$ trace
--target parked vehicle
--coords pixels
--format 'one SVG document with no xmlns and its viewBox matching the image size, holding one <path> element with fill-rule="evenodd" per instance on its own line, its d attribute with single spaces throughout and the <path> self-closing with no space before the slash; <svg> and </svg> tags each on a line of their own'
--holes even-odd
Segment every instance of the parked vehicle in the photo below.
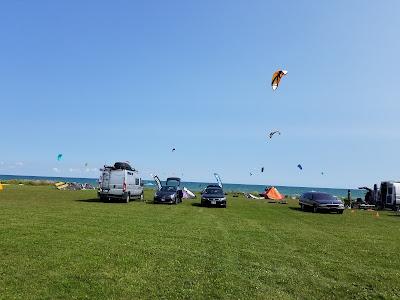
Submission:
<svg viewBox="0 0 400 300">
<path fill-rule="evenodd" d="M 379 208 L 383 209 L 384 208 L 389 208 L 393 210 L 399 211 L 400 209 L 400 182 L 390 181 L 383 181 L 385 182 L 381 182 L 380 188 L 377 199 L 378 199 L 376 204 Z"/>
<path fill-rule="evenodd" d="M 138 172 L 134 169 L 127 163 L 116 162 L 113 166 L 106 166 L 102 169 L 102 173 L 99 180 L 99 185 L 98 196 L 101 200 L 106 201 L 110 201 L 114 199 L 122 200 L 129 204 L 131 199 L 139 199 L 143 200 L 143 185 L 142 180 L 138 174 Z"/>
<path fill-rule="evenodd" d="M 307 208 L 311 208 L 314 213 L 324 210 L 325 211 L 332 211 L 337 213 L 342 214 L 344 210 L 344 206 L 343 202 L 334 196 L 327 193 L 317 192 L 309 192 L 302 194 L 299 200 L 299 204 L 302 210 L 306 210 Z"/>
<path fill-rule="evenodd" d="M 159 176 L 154 176 L 154 179 L 157 185 L 157 191 L 155 192 L 154 199 L 154 203 L 162 203 L 177 204 L 182 202 L 183 194 L 183 192 L 180 186 L 181 182 L 181 179 L 176 177 L 171 177 L 167 178 L 166 183 L 163 187 L 161 180 L 157 177 Z"/>
<path fill-rule="evenodd" d="M 215 205 L 225 207 L 227 206 L 226 199 L 223 189 L 219 186 L 211 185 L 206 188 L 203 192 L 201 196 L 201 205 L 204 206 Z"/>
</svg>

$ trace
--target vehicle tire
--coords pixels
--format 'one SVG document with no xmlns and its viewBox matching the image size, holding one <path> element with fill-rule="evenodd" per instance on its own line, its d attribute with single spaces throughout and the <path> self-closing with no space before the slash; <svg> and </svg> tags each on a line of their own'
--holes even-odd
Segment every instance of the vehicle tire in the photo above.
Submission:
<svg viewBox="0 0 400 300">
<path fill-rule="evenodd" d="M 305 207 L 303 203 L 301 203 L 300 206 L 302 211 L 305 211 Z"/>
<path fill-rule="evenodd" d="M 177 204 L 175 205 L 179 204 L 179 198 L 177 195 L 175 198 L 175 203 L 173 204 Z"/>
<path fill-rule="evenodd" d="M 126 203 L 129 203 L 130 201 L 130 194 L 128 193 L 125 200 L 126 200 Z"/>
<path fill-rule="evenodd" d="M 318 211 L 318 207 L 317 206 L 313 206 L 313 213 L 317 213 Z"/>
<path fill-rule="evenodd" d="M 143 192 L 140 196 L 140 200 L 143 201 L 144 201 L 144 194 Z"/>
<path fill-rule="evenodd" d="M 337 213 L 339 214 L 343 214 L 343 210 L 338 210 Z"/>
</svg>

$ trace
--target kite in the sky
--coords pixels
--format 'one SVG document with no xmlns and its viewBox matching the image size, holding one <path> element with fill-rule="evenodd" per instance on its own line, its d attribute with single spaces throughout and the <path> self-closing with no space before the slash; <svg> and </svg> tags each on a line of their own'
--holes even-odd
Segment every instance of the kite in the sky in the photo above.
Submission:
<svg viewBox="0 0 400 300">
<path fill-rule="evenodd" d="M 324 175 L 324 172 L 321 172 L 321 175 Z"/>
<path fill-rule="evenodd" d="M 281 135 L 281 132 L 277 130 L 273 131 L 272 130 L 269 134 L 269 138 L 271 139 L 275 134 Z"/>
<path fill-rule="evenodd" d="M 85 167 L 89 166 L 88 165 L 87 161 L 85 164 Z"/>
<path fill-rule="evenodd" d="M 254 175 L 250 172 L 250 174 L 249 172 L 250 176 Z"/>
<path fill-rule="evenodd" d="M 177 149 L 173 148 L 172 151 L 173 152 Z"/>
<path fill-rule="evenodd" d="M 273 74 L 271 84 L 273 90 L 276 90 L 278 88 L 281 78 L 287 74 L 287 71 L 285 70 L 278 70 Z"/>
<path fill-rule="evenodd" d="M 58 154 L 57 159 L 59 162 L 62 158 L 63 154 Z"/>
<path fill-rule="evenodd" d="M 297 167 L 301 170 L 303 170 L 303 168 L 301 164 L 298 164 Z"/>
<path fill-rule="evenodd" d="M 264 167 L 262 167 L 261 170 L 261 172 L 264 172 Z"/>
</svg>

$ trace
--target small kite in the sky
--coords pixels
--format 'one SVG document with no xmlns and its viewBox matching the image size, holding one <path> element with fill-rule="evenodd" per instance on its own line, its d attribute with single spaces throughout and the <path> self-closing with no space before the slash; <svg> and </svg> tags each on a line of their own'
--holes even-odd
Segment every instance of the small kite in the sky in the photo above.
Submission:
<svg viewBox="0 0 400 300">
<path fill-rule="evenodd" d="M 264 172 L 264 167 L 262 167 L 261 170 L 261 172 Z"/>
<path fill-rule="evenodd" d="M 301 170 L 303 170 L 303 168 L 301 164 L 298 164 L 297 167 Z"/>
<path fill-rule="evenodd" d="M 88 165 L 87 161 L 85 164 L 85 167 L 89 166 Z"/>
<path fill-rule="evenodd" d="M 63 154 L 58 154 L 57 159 L 59 162 L 62 158 Z"/>
<path fill-rule="evenodd" d="M 177 149 L 173 148 L 172 151 L 173 152 Z"/>
<path fill-rule="evenodd" d="M 269 138 L 271 139 L 275 134 L 281 135 L 281 132 L 277 130 L 273 131 L 272 130 L 269 134 Z"/>
<path fill-rule="evenodd" d="M 254 175 L 250 172 L 250 174 L 249 172 L 250 176 Z"/>
<path fill-rule="evenodd" d="M 287 71 L 285 70 L 278 70 L 273 74 L 271 84 L 272 88 L 274 91 L 278 88 L 281 78 L 287 74 Z"/>
<path fill-rule="evenodd" d="M 321 172 L 321 175 L 324 175 L 324 172 Z"/>
</svg>

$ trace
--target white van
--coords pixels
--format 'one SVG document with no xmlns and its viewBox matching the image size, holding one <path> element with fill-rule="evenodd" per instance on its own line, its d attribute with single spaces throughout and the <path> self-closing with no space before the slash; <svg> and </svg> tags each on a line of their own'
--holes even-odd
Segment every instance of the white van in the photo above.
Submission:
<svg viewBox="0 0 400 300">
<path fill-rule="evenodd" d="M 378 204 L 382 208 L 390 208 L 394 210 L 399 210 L 400 208 L 400 182 L 390 181 L 384 181 L 386 182 L 381 182 L 380 191 L 380 200 Z"/>
<path fill-rule="evenodd" d="M 102 173 L 99 180 L 99 185 L 98 196 L 101 200 L 106 201 L 110 201 L 113 199 L 119 199 L 129 203 L 130 200 L 135 198 L 143 200 L 143 186 L 141 178 L 139 176 L 137 171 L 133 169 L 129 164 L 125 163 L 121 163 L 117 162 L 112 166 L 104 166 L 104 169 L 102 169 Z"/>
</svg>

